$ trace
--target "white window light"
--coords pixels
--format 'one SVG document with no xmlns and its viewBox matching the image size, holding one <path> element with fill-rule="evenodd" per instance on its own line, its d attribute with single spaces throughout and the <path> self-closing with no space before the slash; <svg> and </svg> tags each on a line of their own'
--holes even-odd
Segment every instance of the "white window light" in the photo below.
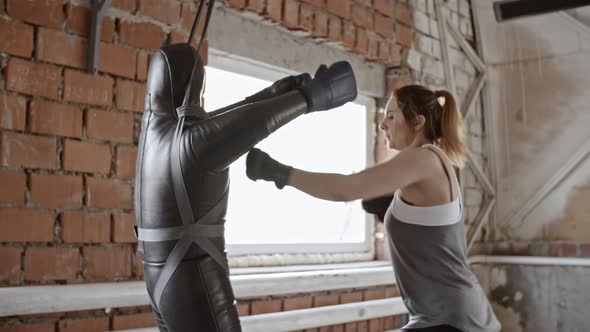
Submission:
<svg viewBox="0 0 590 332">
<path fill-rule="evenodd" d="M 231 256 L 259 254 L 328 253 L 365 252 L 371 249 L 372 229 L 371 219 L 361 210 L 360 202 L 341 203 L 318 200 L 289 187 L 279 191 L 272 183 L 260 181 L 254 182 L 245 177 L 245 155 L 230 166 L 230 193 L 227 217 L 226 236 L 228 251 Z M 283 127 L 256 146 L 281 162 L 310 171 L 348 173 L 361 170 L 372 162 L 373 126 L 374 103 L 372 99 L 360 96 L 354 103 L 349 103 L 338 109 L 302 116 Z M 205 96 L 205 109 L 209 111 L 234 103 L 272 84 L 272 80 L 288 75 L 288 73 L 273 73 L 264 68 L 225 59 L 221 61 L 212 61 L 227 71 L 208 66 Z M 263 77 L 270 80 L 259 79 L 252 76 Z M 251 68 L 244 71 L 244 65 Z"/>
</svg>

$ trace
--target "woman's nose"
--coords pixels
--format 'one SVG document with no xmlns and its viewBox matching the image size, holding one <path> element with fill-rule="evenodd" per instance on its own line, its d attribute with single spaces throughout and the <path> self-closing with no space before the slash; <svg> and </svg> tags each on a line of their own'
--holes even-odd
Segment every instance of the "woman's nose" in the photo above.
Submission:
<svg viewBox="0 0 590 332">
<path fill-rule="evenodd" d="M 379 124 L 379 128 L 382 130 L 386 130 L 385 119 L 384 117 L 380 122 Z"/>
</svg>

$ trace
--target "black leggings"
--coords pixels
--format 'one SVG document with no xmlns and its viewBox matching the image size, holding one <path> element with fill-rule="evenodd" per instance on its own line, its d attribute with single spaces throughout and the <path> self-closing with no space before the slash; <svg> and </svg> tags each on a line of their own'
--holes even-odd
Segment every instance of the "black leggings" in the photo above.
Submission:
<svg viewBox="0 0 590 332">
<path fill-rule="evenodd" d="M 438 325 L 436 326 L 429 327 L 423 328 L 419 328 L 413 329 L 415 328 L 405 329 L 401 329 L 401 332 L 461 332 L 461 330 L 460 330 L 448 325 Z"/>
</svg>

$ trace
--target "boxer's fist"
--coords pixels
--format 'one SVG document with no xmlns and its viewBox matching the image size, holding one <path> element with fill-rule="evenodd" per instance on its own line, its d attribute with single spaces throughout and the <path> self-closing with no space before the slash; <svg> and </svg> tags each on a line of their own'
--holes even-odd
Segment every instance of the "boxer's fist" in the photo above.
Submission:
<svg viewBox="0 0 590 332">
<path fill-rule="evenodd" d="M 246 174 L 250 179 L 255 181 L 259 179 L 269 181 L 273 181 L 278 189 L 282 189 L 287 184 L 290 172 L 292 167 L 280 163 L 273 159 L 266 153 L 256 148 L 252 148 L 247 156 L 246 165 Z"/>
<path fill-rule="evenodd" d="M 333 64 L 329 67 L 322 65 L 319 67 L 314 78 L 310 81 L 304 84 L 299 89 L 306 98 L 308 105 L 308 109 L 307 113 L 312 112 L 333 109 L 355 99 L 357 95 L 357 90 L 355 78 L 351 65 L 345 61 L 341 61 Z"/>
<path fill-rule="evenodd" d="M 378 197 L 370 199 L 366 199 L 362 200 L 362 206 L 364 210 L 368 213 L 372 214 L 377 215 L 380 221 L 384 223 L 385 214 L 390 204 L 393 199 L 393 194 L 389 195 Z"/>
</svg>

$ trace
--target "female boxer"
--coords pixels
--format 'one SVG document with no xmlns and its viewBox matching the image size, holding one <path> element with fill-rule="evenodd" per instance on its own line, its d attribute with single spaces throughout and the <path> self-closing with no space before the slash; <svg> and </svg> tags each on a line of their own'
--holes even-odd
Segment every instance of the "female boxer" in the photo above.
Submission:
<svg viewBox="0 0 590 332">
<path fill-rule="evenodd" d="M 350 201 L 358 199 L 375 199 L 394 192 L 384 217 L 395 274 L 400 292 L 411 318 L 401 331 L 433 331 L 495 332 L 500 330 L 500 326 L 482 289 L 467 262 L 465 234 L 462 218 L 463 209 L 459 184 L 454 168 L 462 168 L 464 160 L 464 147 L 462 139 L 462 119 L 452 95 L 446 91 L 432 91 L 420 85 L 408 85 L 397 90 L 387 103 L 386 114 L 379 127 L 385 133 L 389 148 L 400 151 L 396 156 L 387 161 L 354 174 L 346 175 L 309 172 L 281 164 L 262 151 L 253 148 L 247 159 L 247 176 L 254 180 L 261 179 L 274 182 L 278 188 L 289 185 L 317 198 L 334 201 Z"/>
</svg>

